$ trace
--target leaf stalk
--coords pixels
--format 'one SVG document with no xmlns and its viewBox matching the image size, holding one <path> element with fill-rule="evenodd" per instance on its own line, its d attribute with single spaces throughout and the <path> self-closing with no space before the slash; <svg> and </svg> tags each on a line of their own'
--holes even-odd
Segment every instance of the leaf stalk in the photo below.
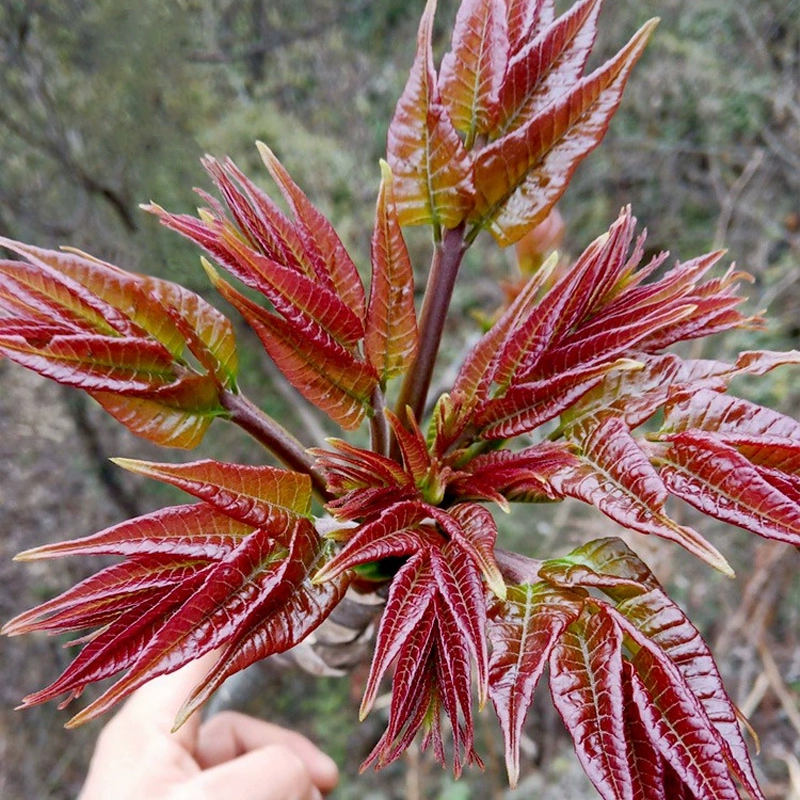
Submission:
<svg viewBox="0 0 800 800">
<path fill-rule="evenodd" d="M 397 403 L 396 412 L 401 419 L 405 418 L 406 408 L 410 408 L 418 421 L 423 416 L 434 368 L 455 283 L 462 260 L 467 248 L 465 242 L 465 226 L 462 222 L 458 227 L 446 230 L 440 241 L 436 243 L 419 320 L 419 347 L 415 361 L 405 378 Z"/>
<path fill-rule="evenodd" d="M 315 460 L 300 442 L 282 426 L 260 409 L 245 396 L 231 391 L 225 391 L 220 394 L 221 403 L 229 415 L 230 421 L 239 426 L 272 453 L 286 466 L 295 471 L 309 474 L 314 491 L 324 503 L 333 499 L 328 491 L 323 476 L 314 468 Z"/>
</svg>

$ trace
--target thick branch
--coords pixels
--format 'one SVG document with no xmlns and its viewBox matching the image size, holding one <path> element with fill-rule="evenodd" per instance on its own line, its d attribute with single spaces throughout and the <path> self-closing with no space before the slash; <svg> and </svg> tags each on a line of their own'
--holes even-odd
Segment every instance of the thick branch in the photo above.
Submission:
<svg viewBox="0 0 800 800">
<path fill-rule="evenodd" d="M 423 415 L 431 380 L 458 271 L 466 248 L 464 238 L 465 229 L 463 224 L 456 228 L 446 231 L 441 241 L 436 246 L 428 279 L 419 322 L 419 349 L 414 364 L 407 374 L 397 404 L 397 414 L 404 419 L 406 406 L 410 407 L 418 421 Z"/>
<path fill-rule="evenodd" d="M 314 490 L 322 500 L 326 502 L 332 499 L 326 488 L 325 480 L 314 468 L 314 460 L 299 441 L 278 423 L 262 411 L 243 395 L 227 391 L 221 393 L 222 406 L 228 411 L 230 420 L 248 433 L 270 451 L 284 464 L 292 470 L 309 474 L 312 480 Z"/>
</svg>

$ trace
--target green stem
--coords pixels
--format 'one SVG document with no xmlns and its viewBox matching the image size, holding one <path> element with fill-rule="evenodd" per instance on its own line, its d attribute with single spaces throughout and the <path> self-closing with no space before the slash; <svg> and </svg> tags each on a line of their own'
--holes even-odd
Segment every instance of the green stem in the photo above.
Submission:
<svg viewBox="0 0 800 800">
<path fill-rule="evenodd" d="M 230 420 L 244 430 L 271 452 L 285 465 L 295 471 L 308 474 L 311 478 L 314 490 L 324 503 L 332 499 L 322 475 L 314 469 L 314 459 L 297 439 L 278 423 L 243 395 L 226 390 L 220 394 L 221 403 L 228 413 Z"/>
<path fill-rule="evenodd" d="M 422 418 L 446 319 L 458 271 L 466 249 L 464 238 L 465 228 L 463 223 L 456 228 L 446 231 L 435 248 L 419 320 L 419 347 L 415 362 L 407 374 L 399 395 L 396 408 L 399 417 L 404 418 L 406 407 L 410 407 L 417 420 Z"/>
</svg>

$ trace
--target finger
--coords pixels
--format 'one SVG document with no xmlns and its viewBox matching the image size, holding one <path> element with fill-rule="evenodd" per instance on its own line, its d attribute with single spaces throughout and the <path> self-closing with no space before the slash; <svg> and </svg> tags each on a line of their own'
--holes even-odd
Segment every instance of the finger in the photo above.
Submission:
<svg viewBox="0 0 800 800">
<path fill-rule="evenodd" d="M 235 797 L 239 800 L 321 800 L 321 795 L 302 759 L 290 749 L 282 745 L 275 744 L 257 749 L 200 773 L 186 784 L 187 797 Z"/>
<path fill-rule="evenodd" d="M 208 769 L 232 760 L 242 755 L 268 746 L 279 745 L 285 748 L 299 758 L 311 776 L 313 783 L 323 791 L 332 790 L 338 781 L 338 769 L 334 761 L 304 736 L 276 725 L 232 711 L 223 711 L 203 723 L 198 733 L 194 754 L 195 758 L 202 768 Z"/>
<path fill-rule="evenodd" d="M 159 733 L 168 733 L 172 730 L 177 713 L 184 701 L 194 688 L 204 677 L 218 656 L 217 652 L 212 652 L 170 674 L 159 676 L 137 690 L 126 703 L 109 726 L 119 730 L 128 738 L 132 736 L 144 737 Z M 200 715 L 195 713 L 174 735 L 175 741 L 187 749 L 192 750 L 200 723 Z"/>
</svg>

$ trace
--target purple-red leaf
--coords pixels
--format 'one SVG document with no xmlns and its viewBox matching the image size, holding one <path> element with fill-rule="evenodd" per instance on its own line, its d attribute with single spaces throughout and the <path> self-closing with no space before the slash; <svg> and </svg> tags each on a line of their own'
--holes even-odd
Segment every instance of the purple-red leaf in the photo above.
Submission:
<svg viewBox="0 0 800 800">
<path fill-rule="evenodd" d="M 25 561 L 79 555 L 120 555 L 134 557 L 141 555 L 171 555 L 179 561 L 187 559 L 217 560 L 236 547 L 241 539 L 250 534 L 255 526 L 237 520 L 205 503 L 164 508 L 123 522 L 86 537 L 41 546 L 20 553 L 15 559 Z"/>
<path fill-rule="evenodd" d="M 581 78 L 595 39 L 597 19 L 601 4 L 599 0 L 583 0 L 528 42 L 510 61 L 500 96 L 500 131 L 504 134 L 514 130 L 565 92 Z"/>
<path fill-rule="evenodd" d="M 519 775 L 519 751 L 521 731 L 536 687 L 553 648 L 567 626 L 579 616 L 581 608 L 580 596 L 559 591 L 540 583 L 535 585 L 510 586 L 505 601 L 496 601 L 491 605 L 488 617 L 488 634 L 492 644 L 492 652 L 489 664 L 489 687 L 490 695 L 504 734 L 506 765 L 511 786 L 515 788 Z"/>
<path fill-rule="evenodd" d="M 619 524 L 646 534 L 656 535 L 676 542 L 725 574 L 732 575 L 732 570 L 722 555 L 697 532 L 672 520 L 664 509 L 669 493 L 662 477 L 656 470 L 624 423 L 617 418 L 609 417 L 596 426 L 581 442 L 580 466 L 555 474 L 550 480 L 551 486 L 561 494 L 575 497 L 596 507 Z"/>
<path fill-rule="evenodd" d="M 723 686 L 722 680 L 710 650 L 696 629 L 677 605 L 671 601 L 657 584 L 646 592 L 624 598 L 615 609 L 654 645 L 653 654 L 663 653 L 662 658 L 670 660 L 679 670 L 688 688 L 699 702 L 716 730 L 729 767 L 754 798 L 762 798 L 752 767 L 746 745 L 741 733 L 736 711 Z"/>
<path fill-rule="evenodd" d="M 269 355 L 290 383 L 308 400 L 325 412 L 346 429 L 357 428 L 366 413 L 366 407 L 379 380 L 375 370 L 350 350 L 328 337 L 309 338 L 286 320 L 265 310 L 226 283 L 207 265 L 216 287 L 224 297 L 236 307 L 258 335 Z"/>
<path fill-rule="evenodd" d="M 438 588 L 440 628 L 450 641 L 458 630 L 458 639 L 460 639 L 472 655 L 477 666 L 479 703 L 483 705 L 488 697 L 488 657 L 486 641 L 486 603 L 479 571 L 471 559 L 453 542 L 441 550 L 431 548 L 431 566 Z M 441 653 L 444 659 L 449 658 L 449 651 Z"/>
<path fill-rule="evenodd" d="M 733 447 L 705 432 L 690 430 L 668 436 L 668 447 L 659 453 L 660 473 L 669 491 L 710 516 L 739 526 L 765 537 L 798 545 L 800 541 L 800 503 L 774 486 L 761 472 Z"/>
<path fill-rule="evenodd" d="M 253 606 L 244 618 L 217 661 L 203 680 L 189 696 L 178 714 L 175 727 L 179 726 L 213 694 L 229 676 L 273 654 L 285 652 L 306 639 L 327 617 L 343 598 L 349 582 L 344 575 L 321 586 L 312 585 L 310 578 L 331 554 L 324 544 L 318 551 L 309 550 L 302 562 L 288 565 L 288 569 L 293 573 L 290 585 L 281 586 L 282 600 L 269 607 Z"/>
<path fill-rule="evenodd" d="M 605 800 L 632 800 L 633 792 L 629 761 L 629 748 L 625 734 L 623 689 L 622 684 L 622 634 L 615 621 L 605 614 L 584 614 L 568 626 L 550 655 L 550 685 L 554 703 L 573 739 L 578 757 L 588 777 Z"/>
<path fill-rule="evenodd" d="M 288 525 L 299 516 L 307 516 L 310 510 L 311 482 L 309 475 L 268 466 L 249 466 L 206 460 L 176 465 L 164 463 L 155 463 L 129 459 L 115 459 L 115 463 L 130 471 L 173 485 L 200 499 L 232 518 L 252 527 L 273 526 L 275 536 L 283 525 Z"/>
<path fill-rule="evenodd" d="M 645 727 L 657 750 L 696 797 L 711 798 L 715 800 L 739 800 L 739 794 L 729 774 L 717 732 L 711 727 L 703 714 L 698 714 L 698 703 L 683 686 L 674 682 L 669 674 L 647 648 L 642 648 L 633 660 L 634 669 L 629 676 L 633 699 Z"/>
<path fill-rule="evenodd" d="M 375 701 L 381 680 L 392 661 L 396 658 L 407 639 L 427 615 L 436 595 L 437 587 L 430 563 L 429 553 L 424 548 L 412 556 L 394 577 L 379 628 L 373 657 L 359 715 L 361 719 L 365 718 Z"/>
<path fill-rule="evenodd" d="M 344 305 L 353 311 L 359 319 L 363 319 L 365 310 L 365 297 L 363 287 L 356 267 L 329 221 L 318 211 L 294 182 L 269 148 L 261 142 L 257 142 L 258 150 L 267 168 L 281 190 L 295 215 L 301 237 L 307 250 L 315 260 L 320 260 L 329 276 L 337 295 Z"/>
</svg>

